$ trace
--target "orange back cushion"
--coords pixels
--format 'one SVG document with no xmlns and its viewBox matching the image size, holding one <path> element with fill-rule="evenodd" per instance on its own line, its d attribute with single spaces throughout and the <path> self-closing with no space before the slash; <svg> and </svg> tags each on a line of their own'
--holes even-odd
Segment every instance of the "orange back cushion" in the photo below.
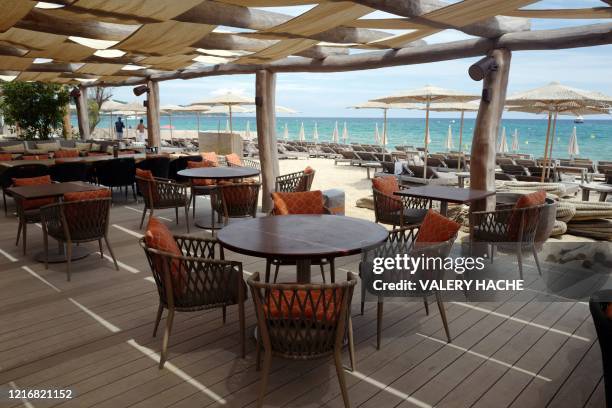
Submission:
<svg viewBox="0 0 612 408">
<path fill-rule="evenodd" d="M 315 191 L 288 193 L 274 192 L 272 196 L 274 204 L 274 214 L 277 215 L 302 214 L 325 214 L 323 199 L 322 191 Z"/>
<path fill-rule="evenodd" d="M 306 177 L 302 177 L 302 178 L 296 188 L 296 191 L 300 192 L 307 191 L 308 191 L 309 187 L 307 184 L 307 180 Z M 314 169 L 313 169 L 309 166 L 308 166 L 303 171 L 304 175 L 310 175 L 314 173 Z"/>
<path fill-rule="evenodd" d="M 48 159 L 48 155 L 23 155 L 22 158 L 22 160 L 43 160 Z"/>
<path fill-rule="evenodd" d="M 12 154 L 8 153 L 1 153 L 0 156 L 0 161 L 8 161 L 12 160 Z"/>
<path fill-rule="evenodd" d="M 321 321 L 334 322 L 338 317 L 339 310 L 342 302 L 342 291 L 332 289 L 318 290 L 282 290 L 276 289 L 268 294 L 264 308 L 264 313 L 267 319 L 304 319 Z"/>
<path fill-rule="evenodd" d="M 236 154 L 235 153 L 231 153 L 231 154 L 225 156 L 227 162 L 230 164 L 237 166 L 242 166 L 242 161 L 240 157 Z"/>
<path fill-rule="evenodd" d="M 54 153 L 54 157 L 57 158 L 68 158 L 79 157 L 79 152 L 75 150 L 62 150 L 60 149 Z"/>
<path fill-rule="evenodd" d="M 203 161 L 208 161 L 213 163 L 213 166 L 218 166 L 218 158 L 216 153 L 214 152 L 202 152 L 201 155 L 203 159 Z"/>
<path fill-rule="evenodd" d="M 17 187 L 21 186 L 42 185 L 46 185 L 52 183 L 50 176 L 46 174 L 46 176 L 35 177 L 29 178 L 12 178 L 13 185 Z M 55 199 L 51 197 L 45 198 L 25 200 L 21 200 L 22 206 L 24 210 L 28 210 L 42 207 L 42 206 L 54 203 Z"/>
<path fill-rule="evenodd" d="M 452 238 L 456 234 L 460 227 L 460 224 L 443 216 L 431 209 L 429 209 L 419 229 L 416 241 L 418 243 L 437 243 L 446 241 Z"/>
<path fill-rule="evenodd" d="M 522 209 L 541 205 L 545 203 L 546 196 L 546 192 L 542 190 L 533 193 L 522 195 L 517 201 L 514 206 L 514 209 Z M 510 241 L 517 239 L 520 232 L 521 226 L 522 211 L 513 211 L 510 215 L 508 221 L 508 236 Z M 524 224 L 527 222 L 524 219 Z"/>
<path fill-rule="evenodd" d="M 177 256 L 182 256 L 182 253 L 171 232 L 166 226 L 156 218 L 152 217 L 148 223 L 146 232 L 144 237 L 146 245 L 151 248 Z M 170 271 L 174 294 L 177 295 L 184 293 L 186 282 L 185 269 L 181 267 L 181 261 L 174 259 L 170 265 Z M 155 256 L 155 267 L 159 273 L 163 273 L 167 263 L 159 257 Z"/>
<path fill-rule="evenodd" d="M 102 189 L 89 191 L 75 192 L 64 193 L 64 201 L 76 201 L 89 200 L 101 198 L 107 198 L 111 197 L 111 193 L 110 189 L 104 188 Z"/>
<path fill-rule="evenodd" d="M 136 172 L 135 173 L 137 177 L 149 180 L 154 181 L 154 177 L 151 171 L 138 168 L 136 168 Z"/>
<path fill-rule="evenodd" d="M 386 195 L 393 196 L 395 192 L 399 191 L 399 186 L 396 176 L 385 176 L 383 177 L 376 177 L 372 179 L 372 187 Z"/>
<path fill-rule="evenodd" d="M 216 164 L 209 160 L 205 159 L 199 162 L 195 161 L 187 161 L 187 168 L 197 168 L 216 167 Z M 215 180 L 211 179 L 202 179 L 194 178 L 190 180 L 193 186 L 210 186 L 216 184 Z"/>
</svg>

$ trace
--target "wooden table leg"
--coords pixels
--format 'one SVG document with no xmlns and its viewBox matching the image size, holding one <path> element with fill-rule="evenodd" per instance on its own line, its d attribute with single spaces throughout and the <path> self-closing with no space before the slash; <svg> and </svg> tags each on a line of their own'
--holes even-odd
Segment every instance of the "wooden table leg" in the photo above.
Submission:
<svg viewBox="0 0 612 408">
<path fill-rule="evenodd" d="M 588 188 L 584 188 L 583 186 L 582 191 L 582 201 L 589 201 L 590 191 Z"/>
<path fill-rule="evenodd" d="M 441 201 L 440 204 L 440 214 L 444 216 L 447 216 L 448 210 L 448 202 L 444 201 Z"/>
<path fill-rule="evenodd" d="M 311 283 L 311 259 L 301 259 L 296 262 L 296 275 L 298 283 Z"/>
</svg>

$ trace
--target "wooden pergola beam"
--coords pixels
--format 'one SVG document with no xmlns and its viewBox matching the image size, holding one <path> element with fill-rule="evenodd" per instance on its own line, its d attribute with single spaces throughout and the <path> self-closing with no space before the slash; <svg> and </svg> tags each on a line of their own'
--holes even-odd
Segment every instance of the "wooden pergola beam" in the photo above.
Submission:
<svg viewBox="0 0 612 408">
<path fill-rule="evenodd" d="M 437 0 L 352 0 L 353 2 L 368 6 L 379 10 L 400 16 L 409 18 L 416 23 L 442 29 L 453 28 L 464 32 L 471 35 L 488 38 L 495 38 L 510 32 L 530 30 L 530 24 L 529 19 L 499 16 L 493 17 L 464 26 L 451 26 L 434 22 L 421 17 L 429 13 L 451 5 L 452 4 Z"/>
</svg>

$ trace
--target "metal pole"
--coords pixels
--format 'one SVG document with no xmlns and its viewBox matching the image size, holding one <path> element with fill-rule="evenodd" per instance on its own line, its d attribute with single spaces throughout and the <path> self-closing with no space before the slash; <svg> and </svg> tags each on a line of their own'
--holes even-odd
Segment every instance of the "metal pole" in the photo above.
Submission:
<svg viewBox="0 0 612 408">
<path fill-rule="evenodd" d="M 458 165 L 457 169 L 460 170 L 461 166 L 461 162 L 463 161 L 462 138 L 463 134 L 464 118 L 464 112 L 466 112 L 462 110 L 461 112 L 460 127 L 459 149 L 459 156 Z"/>
<path fill-rule="evenodd" d="M 429 122 L 429 121 L 430 99 L 428 97 L 426 104 L 426 116 L 425 129 L 424 144 L 425 148 L 424 155 L 424 160 L 423 179 L 426 179 L 427 169 L 428 144 Z"/>
</svg>

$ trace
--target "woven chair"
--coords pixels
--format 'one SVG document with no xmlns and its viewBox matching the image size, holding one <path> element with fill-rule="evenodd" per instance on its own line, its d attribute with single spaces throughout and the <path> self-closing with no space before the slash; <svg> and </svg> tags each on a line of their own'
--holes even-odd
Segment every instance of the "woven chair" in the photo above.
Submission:
<svg viewBox="0 0 612 408">
<path fill-rule="evenodd" d="M 330 210 L 324 206 L 322 192 L 318 191 L 313 191 L 309 192 L 287 193 L 280 193 L 276 192 L 272 193 L 272 197 L 275 202 L 275 207 L 269 215 L 275 216 L 304 214 L 331 214 Z M 273 281 L 275 284 L 277 282 L 280 266 L 296 266 L 295 261 L 275 259 L 267 259 L 266 264 L 265 281 L 270 283 L 271 266 L 275 265 L 275 271 Z M 327 259 L 312 259 L 312 265 L 319 265 L 323 282 L 326 282 L 324 266 L 329 264 L 330 270 L 330 279 L 332 283 L 335 282 L 335 270 L 334 257 Z M 299 206 L 287 204 L 287 213 L 280 212 L 276 205 L 277 199 L 286 203 L 294 196 L 301 196 L 295 201 L 301 205 Z M 303 204 L 309 204 L 307 200 L 316 200 L 321 201 L 318 211 L 306 210 L 300 206 Z"/>
<path fill-rule="evenodd" d="M 257 346 L 256 367 L 262 371 L 257 407 L 263 406 L 273 356 L 295 360 L 308 360 L 321 358 L 333 355 L 339 383 L 345 407 L 350 407 L 349 399 L 341 357 L 345 335 L 348 334 L 348 341 L 351 370 L 355 370 L 355 361 L 350 306 L 357 276 L 349 272 L 345 282 L 329 284 L 273 284 L 260 282 L 258 273 L 254 273 L 248 280 L 256 311 L 259 331 Z M 262 345 L 264 350 L 263 363 L 262 368 L 260 362 Z"/>
<path fill-rule="evenodd" d="M 57 160 L 55 165 L 51 169 L 51 178 L 55 181 L 60 182 L 83 181 L 87 181 L 88 177 L 88 173 L 89 167 L 87 163 L 83 162 L 62 162 L 59 160 Z"/>
<path fill-rule="evenodd" d="M 140 244 L 145 253 L 157 287 L 159 298 L 159 305 L 152 336 L 155 337 L 164 309 L 168 310 L 159 366 L 162 370 L 167 359 L 167 350 L 175 312 L 192 312 L 217 308 L 221 308 L 223 323 L 226 323 L 226 306 L 238 305 L 241 346 L 241 354 L 244 359 L 246 353 L 245 330 L 245 315 L 244 302 L 246 298 L 246 288 L 242 277 L 243 271 L 241 262 L 225 261 L 223 250 L 217 240 L 177 235 L 174 238 L 183 255 L 177 256 L 148 247 L 144 238 L 140 238 Z"/>
<path fill-rule="evenodd" d="M 7 194 L 5 190 L 13 185 L 13 179 L 20 178 L 28 178 L 44 176 L 49 174 L 49 167 L 42 164 L 25 164 L 9 167 L 0 174 L 0 186 L 2 189 L 4 210 L 5 216 L 8 215 L 7 203 L 6 200 Z"/>
<path fill-rule="evenodd" d="M 310 191 L 315 174 L 314 169 L 309 172 L 305 171 L 296 172 L 279 176 L 276 178 L 275 189 L 276 192 L 299 192 Z"/>
<path fill-rule="evenodd" d="M 210 191 L 211 199 L 211 206 L 213 210 L 211 214 L 212 224 L 212 234 L 215 235 L 215 213 L 220 214 L 223 220 L 223 225 L 228 225 L 230 218 L 239 218 L 256 217 L 259 191 L 261 184 L 241 183 L 239 184 L 234 184 L 218 185 Z"/>
<path fill-rule="evenodd" d="M 169 177 L 170 157 L 162 156 L 158 156 L 154 157 L 147 157 L 146 159 L 136 163 L 136 167 L 143 170 L 148 170 L 152 172 L 153 176 L 161 178 L 168 179 Z"/>
<path fill-rule="evenodd" d="M 397 197 L 388 195 L 378 190 L 373 188 L 375 222 L 390 225 L 395 229 L 397 227 L 402 227 L 410 225 L 419 225 L 423 220 L 427 212 L 427 209 L 431 207 L 431 201 L 429 200 L 410 197 Z"/>
<path fill-rule="evenodd" d="M 48 269 L 48 255 L 49 249 L 48 241 L 50 237 L 65 245 L 66 251 L 66 263 L 67 281 L 71 281 L 71 266 L 72 244 L 77 244 L 98 241 L 101 259 L 104 257 L 103 252 L 102 241 L 103 239 L 113 260 L 115 269 L 119 270 L 118 265 L 111 246 L 108 240 L 108 232 L 111 197 L 76 201 L 66 201 L 45 206 L 40 209 L 40 215 L 43 232 L 45 259 L 45 269 Z"/>
<path fill-rule="evenodd" d="M 189 233 L 189 217 L 188 219 L 189 209 L 190 197 L 187 191 L 188 187 L 182 184 L 174 182 L 170 180 L 158 178 L 151 179 L 140 177 L 136 177 L 136 181 L 138 188 L 144 199 L 144 208 L 141 219 L 140 229 L 142 229 L 144 221 L 147 211 L 150 211 L 150 217 L 154 215 L 154 210 L 174 208 L 175 210 L 176 222 L 178 226 L 178 213 L 179 207 L 184 207 L 185 212 L 187 232 Z"/>
<path fill-rule="evenodd" d="M 252 168 L 257 170 L 261 170 L 260 162 L 247 158 L 241 158 L 236 155 L 234 157 L 230 157 L 230 155 L 225 156 L 228 167 L 245 167 Z M 261 174 L 258 174 L 257 178 L 258 182 L 261 182 Z M 235 158 L 238 157 L 238 160 Z M 252 179 L 255 180 L 255 178 Z"/>
<path fill-rule="evenodd" d="M 520 278 L 523 279 L 523 272 L 522 261 L 524 249 L 531 250 L 540 276 L 541 270 L 535 245 L 535 237 L 542 212 L 547 204 L 521 208 L 514 208 L 502 207 L 492 211 L 475 211 L 470 213 L 470 245 L 480 242 L 487 243 L 491 248 L 490 258 L 492 263 L 497 246 L 516 250 Z"/>
<path fill-rule="evenodd" d="M 378 258 L 393 258 L 397 256 L 409 255 L 409 257 L 444 258 L 449 255 L 457 234 L 448 240 L 438 243 L 415 246 L 415 241 L 418 236 L 419 228 L 415 226 L 409 226 L 390 231 L 387 241 L 382 245 L 363 254 L 359 267 L 361 282 L 361 312 L 363 316 L 366 296 L 366 287 L 371 287 L 373 280 L 382 280 L 386 282 L 399 282 L 403 280 L 410 280 L 416 282 L 420 280 L 442 280 L 445 270 L 421 269 L 417 271 L 397 270 L 385 270 L 382 275 L 373 275 L 373 259 Z M 434 296 L 438 307 L 447 339 L 450 344 L 451 338 L 443 302 L 439 291 L 431 290 L 419 290 L 420 286 L 416 284 L 417 290 L 404 292 L 403 297 L 422 297 L 426 314 L 429 315 L 428 297 Z M 382 323 L 384 306 L 383 297 L 379 296 L 377 300 L 377 349 L 380 349 L 382 338 Z"/>
<path fill-rule="evenodd" d="M 136 193 L 134 188 L 136 164 L 134 158 L 117 158 L 95 162 L 93 166 L 97 183 L 112 189 L 117 187 L 121 190 L 123 186 L 125 193 L 125 198 L 127 201 L 128 195 L 128 187 L 131 187 L 134 200 L 137 200 Z"/>
</svg>

